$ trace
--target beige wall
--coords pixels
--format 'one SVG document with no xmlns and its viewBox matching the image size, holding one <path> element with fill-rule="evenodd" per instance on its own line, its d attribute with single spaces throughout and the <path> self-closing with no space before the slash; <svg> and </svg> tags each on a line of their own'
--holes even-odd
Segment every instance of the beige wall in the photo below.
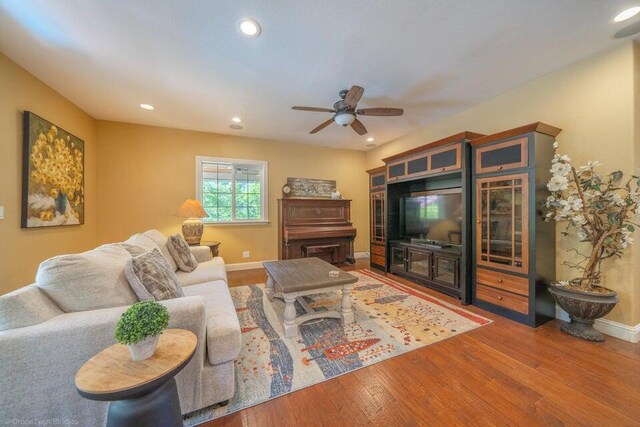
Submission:
<svg viewBox="0 0 640 427">
<path fill-rule="evenodd" d="M 97 135 L 100 142 L 98 150 L 98 207 L 100 224 L 97 238 L 100 243 L 122 240 L 135 232 L 156 228 L 167 234 L 179 232 L 183 219 L 172 216 L 185 198 L 195 198 L 195 158 L 197 155 L 269 161 L 269 225 L 207 225 L 203 236 L 204 240 L 217 240 L 221 242 L 220 252 L 227 263 L 247 262 L 277 259 L 277 201 L 287 177 L 303 177 L 335 180 L 344 198 L 352 199 L 352 220 L 359 233 L 354 244 L 356 251 L 368 251 L 368 177 L 365 171 L 365 153 L 357 151 L 333 149 L 301 144 L 287 143 L 224 135 L 102 121 L 97 121 Z M 250 259 L 242 259 L 242 251 L 250 251 Z"/>
<path fill-rule="evenodd" d="M 0 294 L 33 282 L 38 264 L 46 258 L 63 253 L 84 251 L 95 245 L 97 238 L 96 192 L 95 121 L 87 114 L 0 53 L 0 126 L 2 138 L 0 138 L 0 204 L 5 208 L 5 218 L 0 221 Z M 28 229 L 20 229 L 22 166 L 22 114 L 25 110 L 34 112 L 85 141 L 85 192 L 85 225 L 80 226 Z"/>
<path fill-rule="evenodd" d="M 466 130 L 489 134 L 537 121 L 541 121 L 564 129 L 558 138 L 561 152 L 569 154 L 579 165 L 596 159 L 604 163 L 603 171 L 620 169 L 628 174 L 637 166 L 640 148 L 637 143 L 639 119 L 634 116 L 634 89 L 634 61 L 640 61 L 634 54 L 639 49 L 630 42 L 620 47 L 542 77 L 511 91 L 379 147 L 367 153 L 367 168 L 382 165 L 381 158 Z M 640 249 L 637 245 L 627 252 L 622 260 L 608 263 L 605 272 L 605 285 L 619 292 L 620 302 L 608 318 L 629 325 L 640 324 L 640 275 L 633 275 L 635 265 L 640 264 Z M 569 258 L 566 249 L 576 246 L 576 239 L 561 237 L 558 233 L 557 256 L 558 278 L 572 277 L 574 273 L 561 264 Z"/>
</svg>

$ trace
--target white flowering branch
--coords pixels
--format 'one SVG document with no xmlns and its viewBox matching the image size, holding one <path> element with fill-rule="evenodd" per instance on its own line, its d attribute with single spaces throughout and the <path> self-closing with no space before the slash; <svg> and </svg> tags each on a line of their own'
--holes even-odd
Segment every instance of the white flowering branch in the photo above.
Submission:
<svg viewBox="0 0 640 427">
<path fill-rule="evenodd" d="M 640 214 L 640 177 L 633 175 L 624 185 L 620 186 L 623 175 L 622 171 L 615 171 L 603 177 L 594 170 L 602 163 L 589 161 L 587 165 L 576 169 L 568 156 L 555 154 L 550 171 L 552 175 L 547 185 L 551 193 L 546 202 L 548 210 L 546 221 L 553 219 L 560 222 L 567 222 L 567 226 L 561 234 L 567 236 L 571 230 L 576 230 L 576 234 L 580 241 L 590 243 L 592 247 L 591 253 L 587 256 L 574 249 L 584 259 L 577 263 L 564 262 L 564 264 L 581 272 L 581 277 L 572 280 L 582 289 L 588 290 L 601 282 L 601 264 L 604 259 L 621 256 L 623 252 L 633 241 L 631 234 L 635 229 L 637 219 Z"/>
</svg>

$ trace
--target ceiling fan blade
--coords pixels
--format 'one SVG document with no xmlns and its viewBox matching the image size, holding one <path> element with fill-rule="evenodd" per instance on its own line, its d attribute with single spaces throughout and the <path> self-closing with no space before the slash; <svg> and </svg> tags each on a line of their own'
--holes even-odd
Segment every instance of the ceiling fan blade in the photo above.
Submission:
<svg viewBox="0 0 640 427">
<path fill-rule="evenodd" d="M 336 111 L 332 109 L 331 109 L 316 107 L 295 106 L 294 106 L 290 108 L 293 110 L 309 111 L 316 112 L 326 112 L 333 113 Z"/>
<path fill-rule="evenodd" d="M 367 130 L 363 124 L 356 118 L 352 124 L 351 125 L 351 126 L 354 130 L 356 132 L 360 135 L 363 135 L 367 133 Z"/>
<path fill-rule="evenodd" d="M 315 128 L 311 131 L 310 130 L 310 134 L 314 134 L 318 132 L 323 129 L 329 125 L 334 121 L 333 118 L 330 119 L 324 122 Z"/>
<path fill-rule="evenodd" d="M 404 110 L 400 108 L 367 108 L 365 109 L 361 109 L 356 112 L 358 115 L 375 116 L 403 116 Z"/>
<path fill-rule="evenodd" d="M 348 108 L 355 108 L 355 107 L 362 97 L 364 92 L 364 88 L 360 87 L 361 86 L 353 85 L 346 95 L 344 100 L 345 104 Z"/>
</svg>

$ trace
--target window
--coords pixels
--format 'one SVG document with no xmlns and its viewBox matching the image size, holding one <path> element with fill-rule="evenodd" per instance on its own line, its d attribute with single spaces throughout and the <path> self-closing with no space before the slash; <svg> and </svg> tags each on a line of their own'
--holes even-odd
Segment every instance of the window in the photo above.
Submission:
<svg viewBox="0 0 640 427">
<path fill-rule="evenodd" d="M 196 156 L 196 194 L 209 216 L 202 221 L 206 223 L 252 223 L 268 221 L 267 198 L 267 186 L 268 166 L 266 161 L 246 160 Z"/>
</svg>

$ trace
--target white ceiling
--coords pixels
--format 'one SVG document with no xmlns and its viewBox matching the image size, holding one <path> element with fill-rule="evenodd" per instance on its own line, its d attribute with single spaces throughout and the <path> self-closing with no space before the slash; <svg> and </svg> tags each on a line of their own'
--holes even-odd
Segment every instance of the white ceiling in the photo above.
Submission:
<svg viewBox="0 0 640 427">
<path fill-rule="evenodd" d="M 445 116 L 450 115 L 563 66 L 618 44 L 611 34 L 640 17 L 615 25 L 610 20 L 620 11 L 640 1 L 634 0 L 273 0 L 55 0 L 0 0 L 0 50 L 95 118 L 363 150 L 366 136 L 374 136 L 379 145 Z M 292 105 L 331 107 L 338 98 L 338 91 L 358 83 L 366 89 L 359 108 L 384 106 L 405 108 L 405 117 L 361 117 L 370 134 L 361 137 L 352 130 L 333 124 L 314 136 L 307 133 L 331 115 L 289 110 Z M 254 39 L 241 36 L 235 24 L 242 17 L 256 18 L 262 25 L 262 35 Z M 244 130 L 234 131 L 228 127 L 234 114 L 243 117 Z M 140 110 L 140 102 L 155 105 L 155 111 Z"/>
</svg>

